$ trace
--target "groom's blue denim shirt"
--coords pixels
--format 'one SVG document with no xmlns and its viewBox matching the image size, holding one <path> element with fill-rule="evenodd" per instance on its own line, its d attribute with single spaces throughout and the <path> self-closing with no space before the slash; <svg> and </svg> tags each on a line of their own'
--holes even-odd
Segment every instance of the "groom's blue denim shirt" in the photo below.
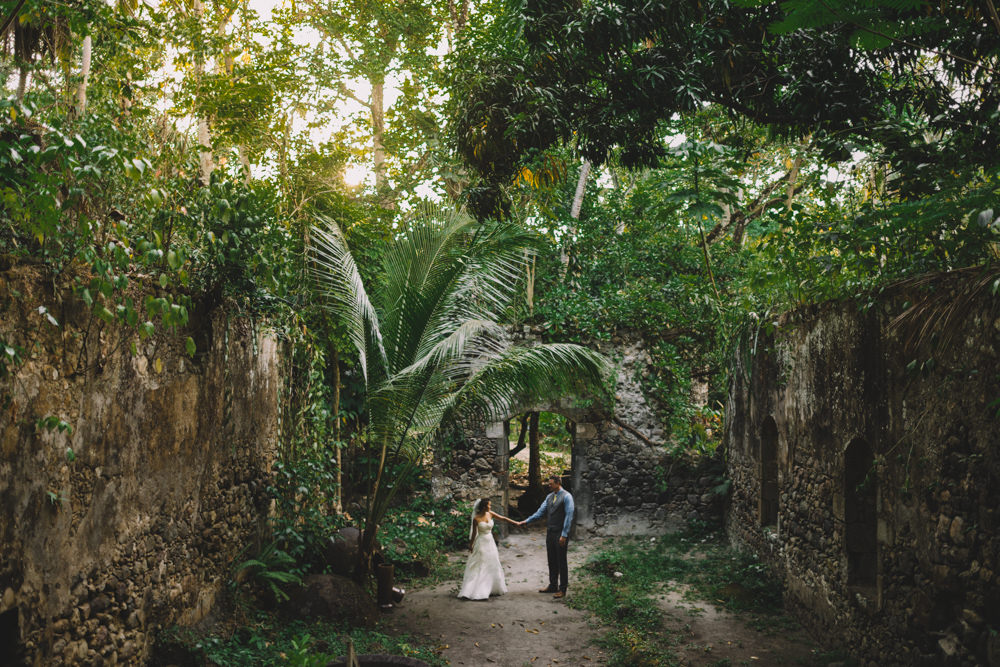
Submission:
<svg viewBox="0 0 1000 667">
<path fill-rule="evenodd" d="M 557 493 L 564 494 L 563 502 L 565 506 L 565 517 L 561 535 L 568 538 L 573 520 L 575 509 L 574 501 L 572 495 L 564 489 L 560 489 Z M 545 499 L 539 509 L 532 515 L 525 520 L 525 524 L 531 523 L 545 515 L 548 509 L 549 504 L 549 500 L 553 495 L 551 492 Z"/>
</svg>

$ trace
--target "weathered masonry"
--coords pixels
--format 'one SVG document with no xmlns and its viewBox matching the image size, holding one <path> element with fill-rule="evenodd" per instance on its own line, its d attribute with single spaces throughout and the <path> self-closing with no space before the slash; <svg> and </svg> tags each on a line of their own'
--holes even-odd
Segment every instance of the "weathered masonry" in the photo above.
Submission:
<svg viewBox="0 0 1000 667">
<path fill-rule="evenodd" d="M 195 623 L 207 614 L 244 549 L 253 542 L 268 511 L 267 479 L 275 453 L 279 372 L 277 343 L 240 320 L 228 320 L 223 312 L 201 313 L 190 328 L 199 348 L 193 359 L 184 352 L 183 337 L 156 337 L 137 342 L 135 354 L 128 350 L 136 332 L 103 325 L 72 293 L 53 291 L 51 280 L 24 266 L 0 270 L 0 340 L 24 350 L 24 363 L 12 365 L 0 380 L 0 507 L 0 665 L 24 660 L 33 665 L 143 664 L 158 628 Z M 39 303 L 47 307 L 59 326 L 37 311 Z"/>
<path fill-rule="evenodd" d="M 1000 298 L 991 294 L 992 277 L 977 273 L 941 277 L 927 291 L 901 285 L 871 304 L 839 303 L 797 312 L 781 319 L 771 334 L 762 329 L 735 364 L 727 416 L 728 471 L 734 484 L 726 529 L 736 545 L 756 552 L 784 578 L 787 603 L 818 636 L 842 639 L 866 665 L 1000 665 L 1000 342 Z M 908 317 L 895 318 L 915 304 Z"/>
<path fill-rule="evenodd" d="M 671 460 L 661 447 L 649 446 L 608 419 L 609 406 L 596 405 L 585 397 L 569 396 L 547 404 L 515 406 L 508 419 L 527 411 L 553 412 L 568 418 L 572 425 L 572 464 L 563 481 L 576 499 L 576 528 L 603 534 L 627 534 L 655 532 L 684 525 L 687 520 L 719 521 L 723 499 L 716 491 L 722 478 L 722 462 L 712 459 L 695 467 Z M 509 475 L 510 421 L 493 424 L 469 424 L 447 461 L 438 460 L 433 481 L 435 495 L 469 502 L 478 497 L 489 497 L 501 511 L 509 511 Z M 653 441 L 662 441 L 663 433 L 655 412 L 644 396 L 636 376 L 646 371 L 648 359 L 639 341 L 618 337 L 601 348 L 602 352 L 619 361 L 614 412 Z M 540 339 L 540 333 L 529 330 L 517 334 L 519 344 L 531 345 Z"/>
</svg>

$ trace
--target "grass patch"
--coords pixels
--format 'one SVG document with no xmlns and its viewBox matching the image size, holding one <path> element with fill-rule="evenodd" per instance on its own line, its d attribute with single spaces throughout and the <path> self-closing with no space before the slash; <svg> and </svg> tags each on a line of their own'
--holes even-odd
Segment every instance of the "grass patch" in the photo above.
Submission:
<svg viewBox="0 0 1000 667">
<path fill-rule="evenodd" d="M 274 665 L 287 665 L 295 667 L 324 666 L 332 660 L 347 653 L 348 640 L 352 640 L 357 653 L 382 653 L 412 657 L 437 666 L 448 664 L 434 650 L 405 635 L 390 636 L 377 631 L 359 628 L 349 629 L 342 625 L 326 622 L 282 622 L 261 611 L 251 622 L 237 628 L 226 636 L 199 633 L 189 628 L 170 628 L 159 635 L 153 654 L 152 665 L 182 664 L 210 664 L 222 667 L 266 667 Z"/>
<path fill-rule="evenodd" d="M 613 629 L 601 638 L 600 643 L 608 652 L 610 665 L 675 665 L 680 663 L 675 649 L 681 639 L 664 628 L 662 612 L 653 597 L 669 585 L 682 584 L 686 587 L 685 597 L 691 600 L 705 600 L 732 611 L 748 614 L 750 626 L 765 629 L 797 627 L 783 614 L 781 585 L 771 577 L 766 567 L 754 556 L 735 551 L 727 545 L 721 533 L 688 531 L 654 538 L 623 538 L 607 543 L 584 564 L 584 577 L 588 583 L 569 600 L 573 606 L 590 610 L 603 622 Z"/>
</svg>

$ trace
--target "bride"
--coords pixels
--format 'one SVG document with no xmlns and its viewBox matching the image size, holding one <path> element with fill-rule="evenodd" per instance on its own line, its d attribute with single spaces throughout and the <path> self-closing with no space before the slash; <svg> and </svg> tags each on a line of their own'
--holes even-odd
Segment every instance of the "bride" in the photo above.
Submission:
<svg viewBox="0 0 1000 667">
<path fill-rule="evenodd" d="M 474 504 L 469 546 L 471 553 L 467 561 L 461 589 L 457 597 L 473 600 L 486 600 L 492 595 L 501 595 L 507 592 L 504 574 L 499 558 L 498 548 L 492 534 L 495 517 L 516 526 L 516 522 L 499 514 L 490 511 L 490 499 L 482 498 Z"/>
</svg>

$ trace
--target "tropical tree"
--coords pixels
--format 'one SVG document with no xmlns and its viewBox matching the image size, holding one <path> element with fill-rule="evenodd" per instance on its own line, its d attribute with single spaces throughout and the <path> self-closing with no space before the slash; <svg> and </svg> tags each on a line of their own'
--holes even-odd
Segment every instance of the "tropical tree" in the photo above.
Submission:
<svg viewBox="0 0 1000 667">
<path fill-rule="evenodd" d="M 499 320 L 514 299 L 533 236 L 511 223 L 478 224 L 465 214 L 433 212 L 426 208 L 405 234 L 389 244 L 381 259 L 381 281 L 369 292 L 341 231 L 331 220 L 315 226 L 312 237 L 312 254 L 318 286 L 330 307 L 346 326 L 349 338 L 358 351 L 365 384 L 366 436 L 379 457 L 368 495 L 366 517 L 357 572 L 360 579 L 370 572 L 377 530 L 396 492 L 419 464 L 441 429 L 459 419 L 498 420 L 511 416 L 514 404 L 585 386 L 600 392 L 607 365 L 602 356 L 584 347 L 570 344 L 550 344 L 529 348 L 513 346 Z"/>
<path fill-rule="evenodd" d="M 995 152 L 986 148 L 997 143 L 995 116 L 999 93 L 994 85 L 1000 34 L 988 8 L 976 3 L 937 4 L 916 0 L 857 3 L 852 0 L 774 2 L 770 0 L 687 2 L 613 0 L 588 3 L 513 0 L 477 41 L 468 43 L 453 89 L 456 148 L 484 182 L 470 191 L 470 204 L 480 214 L 491 215 L 506 204 L 502 189 L 538 151 L 572 138 L 583 156 L 599 168 L 613 156 L 626 167 L 653 166 L 667 153 L 660 134 L 663 122 L 715 105 L 788 138 L 806 137 L 828 157 L 847 161 L 857 151 L 883 155 L 894 171 L 894 188 L 909 199 L 938 191 L 941 181 L 996 166 Z"/>
</svg>

